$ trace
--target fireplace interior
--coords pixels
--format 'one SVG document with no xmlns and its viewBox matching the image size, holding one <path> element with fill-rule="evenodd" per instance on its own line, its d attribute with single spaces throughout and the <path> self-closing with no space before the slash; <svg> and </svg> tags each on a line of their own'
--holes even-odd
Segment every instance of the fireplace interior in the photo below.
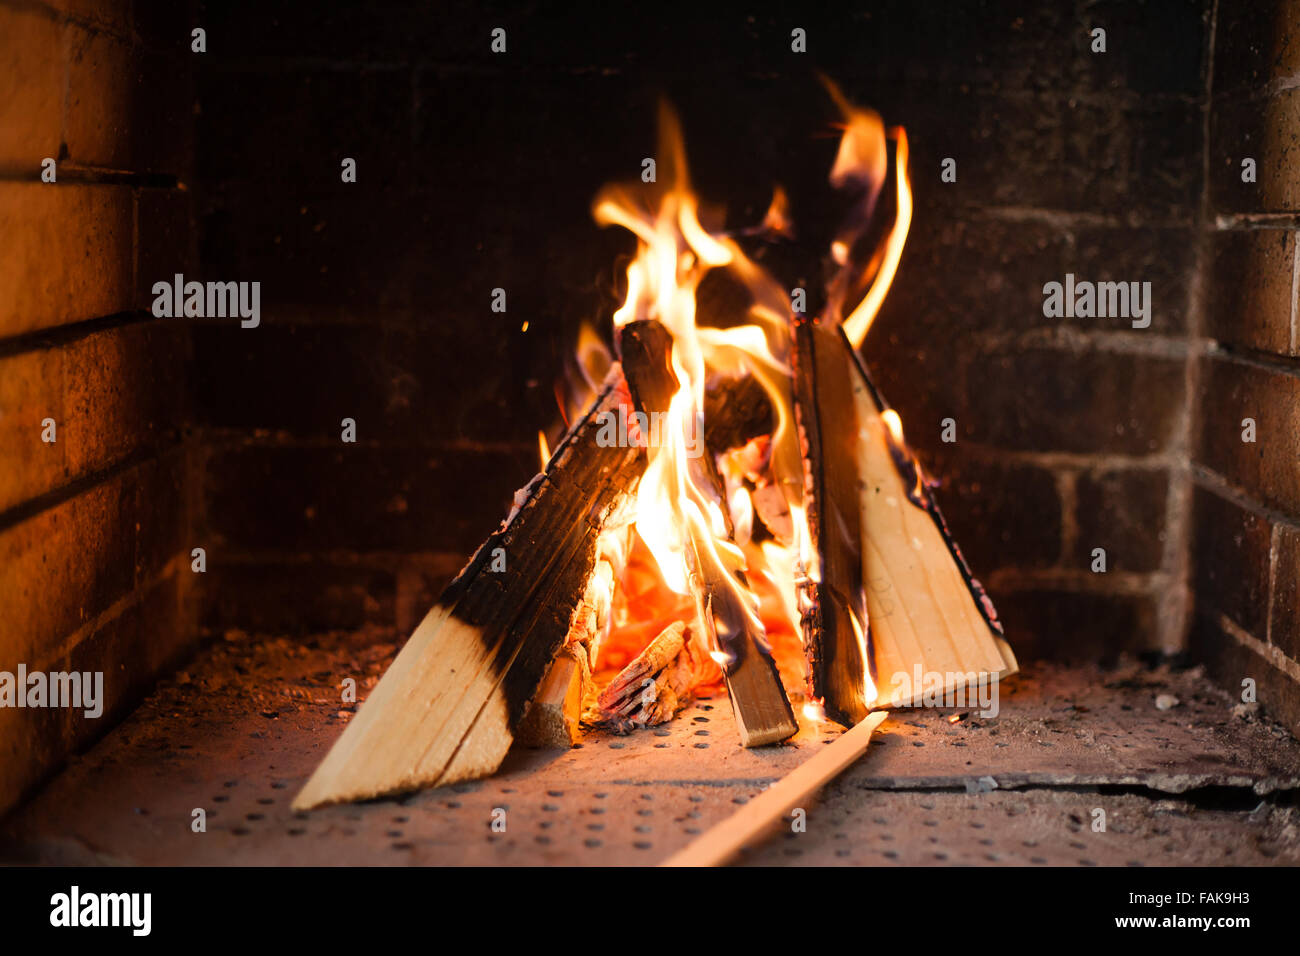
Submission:
<svg viewBox="0 0 1300 956">
<path fill-rule="evenodd" d="M 624 297 L 633 237 L 592 221 L 591 202 L 603 184 L 637 179 L 654 156 L 660 101 L 680 115 L 694 190 L 736 230 L 762 221 L 778 184 L 788 197 L 795 238 L 762 245 L 760 264 L 819 311 L 842 200 L 827 185 L 842 121 L 822 77 L 907 132 L 913 215 L 900 265 L 860 354 L 930 476 L 954 538 L 994 603 L 1021 672 L 1003 683 L 996 717 L 968 706 L 893 710 L 868 752 L 809 808 L 809 827 L 749 848 L 745 864 L 1300 864 L 1300 4 L 1295 0 L 928 4 L 868 1 L 837 13 L 654 7 L 558 13 L 531 3 L 477 4 L 0 0 L 0 671 L 103 673 L 102 711 L 0 705 L 0 861 L 54 863 L 422 864 L 659 863 L 842 734 L 841 726 L 799 714 L 799 733 L 782 745 L 743 749 L 724 687 L 703 691 L 672 721 L 623 736 L 590 728 L 571 750 L 515 744 L 495 775 L 386 799 L 300 811 L 290 804 L 431 607 L 538 470 L 538 435 L 555 448 L 584 327 L 612 346 L 610 317 Z M 257 310 L 235 316 L 159 316 L 157 285 L 177 279 L 258 284 Z M 1146 304 L 1117 317 L 1049 307 L 1047 285 L 1135 282 Z"/>
</svg>

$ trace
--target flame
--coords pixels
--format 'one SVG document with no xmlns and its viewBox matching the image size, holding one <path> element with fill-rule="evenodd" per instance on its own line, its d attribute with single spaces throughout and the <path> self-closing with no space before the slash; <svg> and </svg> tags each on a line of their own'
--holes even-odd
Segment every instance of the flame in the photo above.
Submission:
<svg viewBox="0 0 1300 956">
<path fill-rule="evenodd" d="M 547 440 L 544 431 L 538 430 L 538 445 L 541 468 L 544 470 L 550 459 L 551 455 Z"/>
<path fill-rule="evenodd" d="M 736 593 L 757 635 L 766 634 L 755 597 L 730 573 L 747 568 L 744 551 L 728 538 L 727 523 L 713 492 L 692 474 L 690 450 L 703 444 L 698 425 L 703 407 L 707 367 L 754 370 L 779 405 L 788 406 L 788 366 L 769 344 L 769 334 L 757 325 L 722 330 L 697 327 L 695 290 L 709 269 L 733 268 L 751 290 L 755 305 L 752 314 L 774 330 L 784 325 L 790 313 L 788 300 L 729 236 L 709 231 L 700 220 L 699 203 L 691 188 L 678 118 L 665 105 L 660 112 L 660 174 L 666 184 L 649 202 L 626 187 L 607 188 L 597 198 L 592 211 L 597 223 L 623 226 L 638 237 L 638 251 L 627 267 L 627 295 L 612 319 L 616 330 L 635 320 L 654 319 L 672 335 L 671 364 L 679 385 L 667 411 L 661 442 L 648 448 L 648 466 L 638 486 L 635 527 L 653 555 L 669 588 L 681 595 L 691 594 L 689 576 L 700 571 L 692 564 L 703 561 L 728 572 L 721 576 Z M 785 465 L 798 461 L 791 414 L 784 414 Z M 801 474 L 792 469 L 786 479 L 792 482 Z M 723 651 L 711 647 L 715 661 Z"/>
<path fill-rule="evenodd" d="M 845 333 L 855 348 L 860 347 L 890 288 L 903 252 L 912 219 L 913 203 L 907 168 L 908 148 L 906 134 L 901 126 L 890 131 L 896 140 L 896 156 L 897 210 L 896 219 L 885 244 L 882 262 L 868 293 L 844 322 Z"/>
<path fill-rule="evenodd" d="M 850 299 L 862 294 L 866 283 L 871 282 L 858 304 L 842 322 L 846 335 L 855 348 L 860 347 L 894 279 L 910 227 L 914 207 L 908 174 L 908 141 L 903 127 L 886 128 L 878 113 L 851 105 L 834 83 L 823 77 L 823 82 L 842 114 L 844 130 L 828 181 L 836 188 L 855 191 L 858 195 L 831 246 L 832 260 L 841 267 L 828 290 L 828 316 L 838 321 Z M 867 233 L 888 173 L 888 138 L 895 141 L 896 217 L 882 248 L 873 252 L 865 264 L 854 261 L 854 250 Z"/>
<path fill-rule="evenodd" d="M 784 236 L 788 238 L 793 236 L 793 225 L 789 215 L 789 201 L 785 190 L 779 185 L 774 188 L 773 197 L 762 222 L 762 231 L 773 235 Z"/>
<path fill-rule="evenodd" d="M 851 607 L 849 616 L 852 623 L 862 660 L 866 663 L 869 659 L 869 651 L 866 637 L 862 623 Z M 864 667 L 863 680 L 864 700 L 867 705 L 873 704 L 878 695 L 877 689 L 871 677 L 869 668 Z"/>
<path fill-rule="evenodd" d="M 881 412 L 881 418 L 888 429 L 895 443 L 900 447 L 904 445 L 904 440 L 901 419 L 897 412 L 894 409 L 890 408 Z"/>
<path fill-rule="evenodd" d="M 826 722 L 826 717 L 824 707 L 821 701 L 815 700 L 809 700 L 803 705 L 802 712 L 804 717 L 811 722 L 818 723 Z"/>
<path fill-rule="evenodd" d="M 601 538 L 622 534 L 607 562 L 614 583 L 596 660 L 599 667 L 622 666 L 668 623 L 704 613 L 693 598 L 692 580 L 706 564 L 737 593 L 754 631 L 771 648 L 785 686 L 795 695 L 805 688 L 802 622 L 808 592 L 797 584 L 820 581 L 820 568 L 803 499 L 803 462 L 792 398 L 790 358 L 792 308 L 786 289 L 748 256 L 733 236 L 792 236 L 787 193 L 777 186 L 761 226 L 734 234 L 721 231 L 691 188 L 680 124 L 666 104 L 660 109 L 659 182 L 605 187 L 591 209 L 597 223 L 625 228 L 636 236 L 637 251 L 626 267 L 626 295 L 612 316 L 615 332 L 635 320 L 658 320 L 671 335 L 670 364 L 679 384 L 660 420 L 637 439 L 646 446 L 647 466 L 636 489 L 634 535 L 607 531 Z M 832 185 L 858 193 L 844 225 L 832 242 L 830 255 L 839 268 L 829 287 L 825 322 L 841 321 L 855 348 L 862 342 L 895 276 L 912 217 L 906 133 L 899 127 L 887 130 L 878 113 L 854 108 L 829 81 L 827 85 L 845 120 L 830 178 Z M 709 377 L 752 376 L 766 391 L 774 414 L 771 436 L 716 463 L 724 479 L 721 498 L 694 454 L 708 454 L 700 427 Z M 746 323 L 721 330 L 697 314 L 699 282 L 713 269 L 726 270 L 750 295 Z M 567 392 L 569 415 L 594 396 L 612 361 L 608 350 L 593 328 L 583 325 Z M 890 139 L 894 144 L 896 218 L 878 249 L 861 248 L 889 175 Z M 720 645 L 702 646 L 712 628 L 691 627 L 690 634 L 719 668 L 726 669 L 733 659 Z M 770 512 L 774 495 L 789 513 L 777 522 L 759 506 L 759 488 Z M 884 422 L 901 447 L 901 423 L 893 410 L 884 413 Z M 809 700 L 803 710 L 809 720 L 825 720 L 821 701 Z M 854 619 L 855 634 L 866 661 L 866 622 Z M 869 702 L 877 692 L 867 667 L 863 687 Z M 538 434 L 543 464 L 550 458 L 545 435 Z M 747 572 L 745 587 L 734 572 Z"/>
</svg>

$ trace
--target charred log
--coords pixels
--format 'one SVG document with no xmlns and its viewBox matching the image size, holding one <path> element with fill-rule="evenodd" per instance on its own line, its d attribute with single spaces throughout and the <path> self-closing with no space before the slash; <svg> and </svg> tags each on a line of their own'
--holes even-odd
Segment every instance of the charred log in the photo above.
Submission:
<svg viewBox="0 0 1300 956">
<path fill-rule="evenodd" d="M 780 741 L 792 736 L 798 728 L 764 635 L 737 593 L 735 584 L 747 591 L 743 572 L 734 572 L 736 581 L 728 581 L 724 576 L 732 573 L 700 557 L 706 543 L 693 540 L 689 555 L 691 586 L 696 599 L 698 619 L 711 645 L 724 655 L 723 669 L 742 741 L 747 748 Z M 679 384 L 671 365 L 672 338 L 658 321 L 631 322 L 620 330 L 621 357 L 633 403 L 646 416 L 666 413 Z M 691 464 L 701 467 L 694 477 L 705 484 L 727 514 L 722 487 L 711 455 L 705 454 Z"/>
<path fill-rule="evenodd" d="M 294 802 L 301 809 L 344 800 L 363 799 L 483 776 L 494 771 L 506 754 L 526 710 L 574 625 L 575 615 L 587 613 L 583 601 L 597 561 L 597 539 L 606 526 L 625 519 L 623 508 L 644 469 L 645 455 L 639 448 L 610 445 L 596 439 L 607 416 L 621 414 L 628 400 L 620 369 L 615 365 L 588 413 L 571 428 L 542 473 L 517 493 L 514 508 L 498 530 L 490 536 L 439 599 Z"/>
<path fill-rule="evenodd" d="M 867 714 L 870 690 L 864 678 L 872 664 L 863 569 L 858 460 L 859 426 L 855 409 L 848 343 L 837 328 L 801 320 L 795 327 L 795 404 L 805 455 L 805 507 L 817 563 L 798 584 L 811 696 L 821 702 L 828 717 L 846 726 L 853 726 Z"/>
</svg>

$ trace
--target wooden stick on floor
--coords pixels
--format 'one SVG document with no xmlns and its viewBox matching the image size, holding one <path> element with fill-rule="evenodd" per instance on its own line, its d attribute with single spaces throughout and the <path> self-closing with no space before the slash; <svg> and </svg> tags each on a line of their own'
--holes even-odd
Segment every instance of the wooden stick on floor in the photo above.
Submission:
<svg viewBox="0 0 1300 956">
<path fill-rule="evenodd" d="M 720 866 L 730 861 L 747 845 L 755 842 L 796 808 L 801 806 L 822 787 L 852 764 L 867 748 L 875 730 L 887 715 L 883 710 L 870 714 L 855 726 L 725 820 L 715 826 L 663 862 L 661 866 Z"/>
</svg>

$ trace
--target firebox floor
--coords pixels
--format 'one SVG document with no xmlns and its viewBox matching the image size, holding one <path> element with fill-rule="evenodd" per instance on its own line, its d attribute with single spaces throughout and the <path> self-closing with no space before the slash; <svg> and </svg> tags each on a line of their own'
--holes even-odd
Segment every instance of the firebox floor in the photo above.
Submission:
<svg viewBox="0 0 1300 956">
<path fill-rule="evenodd" d="M 0 862 L 60 864 L 480 864 L 653 864 L 741 806 L 839 733 L 806 725 L 788 745 L 746 751 L 738 745 L 726 697 L 700 699 L 669 725 L 621 737 L 593 731 L 572 751 L 514 751 L 491 779 L 381 801 L 295 813 L 289 802 L 352 714 L 339 705 L 341 678 L 355 675 L 363 697 L 397 651 L 391 634 L 323 634 L 307 641 L 228 634 L 153 693 L 134 714 L 0 825 Z M 998 717 L 986 718 L 969 709 L 897 711 L 882 727 L 868 753 L 807 808 L 802 833 L 787 825 L 741 859 L 746 864 L 1005 864 L 1050 865 L 1300 864 L 1300 742 L 1212 687 L 1196 672 L 1132 664 L 1116 670 L 1037 663 L 1001 686 Z M 496 809 L 504 809 L 504 833 L 490 826 Z M 200 809 L 207 828 L 195 832 Z"/>
</svg>

